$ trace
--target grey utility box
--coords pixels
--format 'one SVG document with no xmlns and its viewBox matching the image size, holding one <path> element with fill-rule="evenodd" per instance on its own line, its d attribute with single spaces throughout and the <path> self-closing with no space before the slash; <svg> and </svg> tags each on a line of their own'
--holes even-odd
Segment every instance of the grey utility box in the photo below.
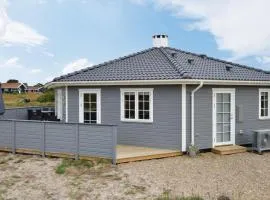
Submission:
<svg viewBox="0 0 270 200">
<path fill-rule="evenodd" d="M 262 151 L 269 150 L 270 150 L 270 129 L 263 129 L 261 130 L 254 130 L 253 133 L 254 131 L 253 140 L 253 150 L 255 150 L 259 153 L 262 153 Z"/>
</svg>

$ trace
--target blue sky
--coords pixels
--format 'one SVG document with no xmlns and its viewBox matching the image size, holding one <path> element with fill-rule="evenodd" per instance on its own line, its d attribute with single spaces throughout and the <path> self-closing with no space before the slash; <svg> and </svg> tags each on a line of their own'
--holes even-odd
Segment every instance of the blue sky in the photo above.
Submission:
<svg viewBox="0 0 270 200">
<path fill-rule="evenodd" d="M 40 82 L 44 83 L 54 77 L 68 72 L 112 59 L 147 48 L 152 47 L 151 35 L 158 33 L 165 33 L 169 35 L 169 46 L 189 51 L 206 54 L 215 57 L 270 70 L 270 34 L 269 13 L 266 8 L 270 6 L 269 1 L 263 0 L 259 6 L 254 0 L 239 1 L 225 0 L 216 1 L 212 0 L 118 0 L 111 1 L 107 0 L 27 0 L 23 1 L 13 0 L 0 0 L 0 81 L 4 82 L 8 79 L 13 78 L 18 79 L 22 82 L 35 83 Z"/>
</svg>

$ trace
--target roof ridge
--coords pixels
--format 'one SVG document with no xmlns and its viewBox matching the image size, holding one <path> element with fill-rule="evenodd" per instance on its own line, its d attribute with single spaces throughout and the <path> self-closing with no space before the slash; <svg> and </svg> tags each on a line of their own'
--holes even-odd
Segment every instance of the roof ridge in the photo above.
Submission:
<svg viewBox="0 0 270 200">
<path fill-rule="evenodd" d="M 162 53 L 169 61 L 174 68 L 180 75 L 181 76 L 184 78 L 191 78 L 191 77 L 188 73 L 188 72 L 184 70 L 182 66 L 180 66 L 176 60 L 171 58 L 165 51 L 163 47 L 160 47 L 159 49 Z"/>
<path fill-rule="evenodd" d="M 73 72 L 57 77 L 52 80 L 53 81 L 51 82 L 56 81 L 60 79 L 69 77 L 77 74 L 82 72 L 86 72 L 86 71 L 94 69 L 116 62 L 129 58 L 145 53 L 151 51 L 155 49 L 159 49 L 156 47 L 153 47 L 139 51 L 136 52 L 128 55 L 126 56 L 119 57 L 115 59 L 103 62 L 99 64 L 89 67 Z"/>
<path fill-rule="evenodd" d="M 256 68 L 254 67 L 248 66 L 243 64 L 235 63 L 228 61 L 216 58 L 209 56 L 208 56 L 204 54 L 200 54 L 187 51 L 186 51 L 179 49 L 171 47 L 166 47 L 166 48 L 177 51 L 182 52 L 180 53 L 190 54 L 194 56 L 197 56 L 204 55 L 209 59 L 212 60 L 224 63 L 224 64 L 228 64 L 233 65 L 244 68 L 257 71 L 259 72 L 263 72 L 267 74 L 270 74 L 270 71 L 265 70 Z"/>
</svg>

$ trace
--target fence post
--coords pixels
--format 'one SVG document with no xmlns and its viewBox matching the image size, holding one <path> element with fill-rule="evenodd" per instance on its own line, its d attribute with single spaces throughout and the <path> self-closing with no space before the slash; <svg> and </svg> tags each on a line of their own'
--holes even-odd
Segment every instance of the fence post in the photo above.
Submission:
<svg viewBox="0 0 270 200">
<path fill-rule="evenodd" d="M 75 145 L 76 149 L 75 152 L 76 150 L 75 155 L 75 159 L 78 160 L 79 158 L 79 124 L 77 123 L 75 127 L 75 140 L 76 144 Z"/>
<path fill-rule="evenodd" d="M 16 152 L 16 121 L 11 121 L 13 122 L 12 125 L 12 153 L 15 154 Z"/>
<path fill-rule="evenodd" d="M 114 165 L 118 164 L 117 163 L 117 128 L 116 126 L 112 126 L 112 160 Z"/>
<path fill-rule="evenodd" d="M 40 146 L 41 144 L 40 148 L 41 156 L 44 157 L 45 157 L 45 136 L 46 128 L 46 124 L 44 121 L 42 124 L 41 138 L 41 142 Z"/>
</svg>

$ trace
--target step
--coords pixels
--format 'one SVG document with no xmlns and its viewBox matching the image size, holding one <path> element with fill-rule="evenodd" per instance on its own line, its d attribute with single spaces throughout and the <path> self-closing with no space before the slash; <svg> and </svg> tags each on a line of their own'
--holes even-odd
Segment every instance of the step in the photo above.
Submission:
<svg viewBox="0 0 270 200">
<path fill-rule="evenodd" d="M 212 148 L 212 152 L 218 154 L 223 155 L 227 155 L 239 153 L 243 153 L 247 151 L 247 148 L 242 146 L 236 145 L 227 145 L 225 146 L 219 146 Z"/>
</svg>

